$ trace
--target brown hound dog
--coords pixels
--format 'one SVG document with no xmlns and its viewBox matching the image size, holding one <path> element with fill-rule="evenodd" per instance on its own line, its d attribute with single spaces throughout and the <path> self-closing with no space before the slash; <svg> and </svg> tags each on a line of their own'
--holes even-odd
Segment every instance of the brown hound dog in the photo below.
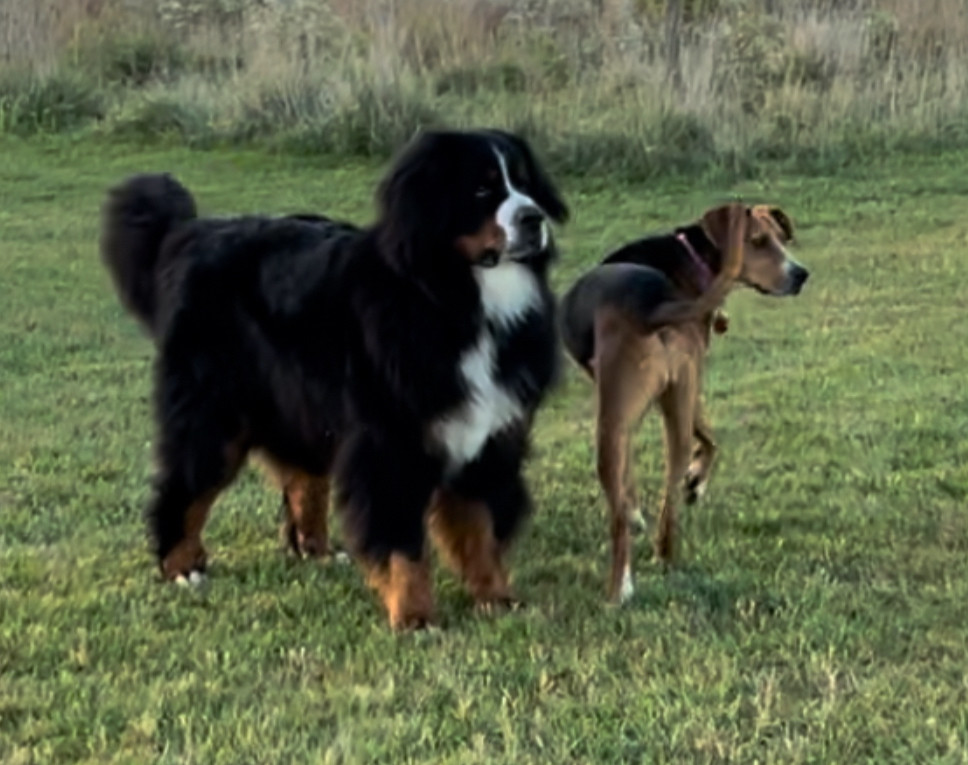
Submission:
<svg viewBox="0 0 968 765">
<path fill-rule="evenodd" d="M 793 238 L 792 222 L 779 207 L 732 204 L 709 210 L 698 223 L 678 229 L 673 234 L 646 238 L 622 247 L 577 281 L 561 301 L 561 317 L 565 345 L 571 357 L 595 380 L 597 392 L 597 470 L 610 510 L 612 553 L 609 598 L 622 603 L 633 593 L 630 553 L 630 524 L 639 519 L 630 459 L 630 436 L 651 403 L 657 401 L 663 418 L 666 459 L 664 490 L 654 542 L 656 557 L 665 563 L 673 559 L 679 486 L 685 488 L 687 504 L 697 501 L 705 489 L 717 449 L 711 429 L 702 412 L 700 398 L 702 365 L 712 331 L 726 332 L 726 317 L 718 310 L 734 283 L 746 284 L 763 293 L 777 296 L 798 294 L 809 274 L 784 248 Z"/>
</svg>

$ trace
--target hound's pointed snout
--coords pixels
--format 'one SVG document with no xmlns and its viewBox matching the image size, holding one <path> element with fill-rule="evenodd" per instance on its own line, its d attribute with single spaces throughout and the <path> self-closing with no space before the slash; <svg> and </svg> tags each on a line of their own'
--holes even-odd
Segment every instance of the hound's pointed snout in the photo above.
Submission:
<svg viewBox="0 0 968 765">
<path fill-rule="evenodd" d="M 789 279 L 789 293 L 794 295 L 798 294 L 809 277 L 809 271 L 801 265 L 796 265 L 790 270 Z"/>
</svg>

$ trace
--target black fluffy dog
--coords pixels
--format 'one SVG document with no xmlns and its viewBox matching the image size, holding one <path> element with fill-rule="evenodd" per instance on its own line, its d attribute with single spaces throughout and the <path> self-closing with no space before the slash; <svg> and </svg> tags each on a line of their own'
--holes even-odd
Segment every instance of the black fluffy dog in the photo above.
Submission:
<svg viewBox="0 0 968 765">
<path fill-rule="evenodd" d="M 159 472 L 148 515 L 163 576 L 173 580 L 198 581 L 207 563 L 200 536 L 212 503 L 253 450 L 260 452 L 280 479 L 286 508 L 285 534 L 297 553 L 326 555 L 329 479 L 334 477 L 349 543 L 384 601 L 393 628 L 421 627 L 433 618 L 433 599 L 425 540 L 426 528 L 481 607 L 512 603 L 503 554 L 531 502 L 521 474 L 533 414 L 555 378 L 558 361 L 553 299 L 545 275 L 554 254 L 546 217 L 562 223 L 568 217 L 565 203 L 522 139 L 499 131 L 425 132 L 402 153 L 378 189 L 378 220 L 365 229 L 315 216 L 198 219 L 192 195 L 169 175 L 136 175 L 111 191 L 104 213 L 102 253 L 123 303 L 148 329 L 158 348 L 155 382 Z"/>
</svg>

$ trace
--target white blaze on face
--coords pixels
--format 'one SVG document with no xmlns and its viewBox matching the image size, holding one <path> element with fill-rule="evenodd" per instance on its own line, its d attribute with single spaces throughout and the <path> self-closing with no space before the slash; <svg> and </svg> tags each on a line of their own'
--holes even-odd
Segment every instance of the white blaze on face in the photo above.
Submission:
<svg viewBox="0 0 968 765">
<path fill-rule="evenodd" d="M 541 209 L 537 203 L 529 196 L 518 190 L 511 182 L 505 158 L 497 148 L 492 147 L 498 162 L 507 193 L 507 197 L 498 208 L 496 216 L 498 224 L 505 233 L 506 241 L 506 251 L 513 252 L 522 246 L 523 236 L 518 219 L 518 213 L 523 208 Z M 548 244 L 548 229 L 547 224 L 544 220 L 541 225 L 541 244 L 543 250 Z"/>
</svg>

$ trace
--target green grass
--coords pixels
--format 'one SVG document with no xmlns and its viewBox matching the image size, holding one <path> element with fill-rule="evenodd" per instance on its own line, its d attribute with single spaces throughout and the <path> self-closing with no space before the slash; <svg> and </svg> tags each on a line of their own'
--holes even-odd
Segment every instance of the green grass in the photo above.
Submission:
<svg viewBox="0 0 968 765">
<path fill-rule="evenodd" d="M 839 177 L 769 178 L 729 188 L 617 185 L 601 177 L 563 183 L 574 210 L 556 280 L 560 288 L 609 248 L 644 232 L 696 218 L 707 205 L 735 195 L 782 204 L 799 223 L 799 256 L 814 272 L 802 297 L 781 301 L 738 292 L 730 299 L 731 332 L 714 343 L 705 394 L 723 453 L 706 502 L 684 513 L 682 565 L 666 575 L 650 564 L 647 540 L 636 541 L 637 593 L 628 608 L 604 605 L 606 523 L 593 468 L 591 388 L 572 370 L 540 418 L 530 476 L 538 511 L 515 551 L 516 589 L 533 605 L 526 613 L 479 619 L 450 574 L 437 575 L 442 634 L 395 637 L 355 568 L 294 563 L 277 551 L 277 495 L 249 471 L 217 506 L 207 536 L 214 562 L 209 587 L 200 593 L 159 585 L 139 517 L 150 485 L 152 427 L 148 403 L 151 347 L 116 301 L 96 254 L 98 211 L 105 187 L 130 171 L 170 169 L 190 185 L 206 212 L 319 210 L 366 221 L 378 167 L 224 152 L 202 153 L 4 139 L 0 143 L 0 627 L 0 761 L 5 763 L 680 762 L 968 762 L 968 427 L 966 294 L 968 153 L 896 159 Z M 662 470 L 656 417 L 640 436 L 643 495 L 654 505 Z"/>
</svg>

